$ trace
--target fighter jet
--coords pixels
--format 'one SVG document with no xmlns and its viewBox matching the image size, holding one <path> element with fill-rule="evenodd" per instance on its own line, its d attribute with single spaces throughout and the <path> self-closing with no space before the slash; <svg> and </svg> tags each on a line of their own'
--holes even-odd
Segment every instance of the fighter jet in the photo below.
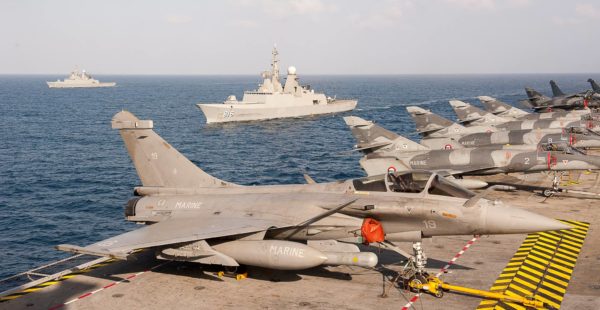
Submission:
<svg viewBox="0 0 600 310">
<path fill-rule="evenodd" d="M 587 81 L 590 83 L 593 91 L 596 95 L 600 94 L 600 87 L 593 79 L 589 78 Z"/>
<path fill-rule="evenodd" d="M 215 178 L 195 165 L 154 132 L 152 120 L 141 120 L 125 110 L 113 116 L 112 127 L 119 130 L 142 184 L 133 190 L 136 196 L 125 205 L 125 216 L 128 221 L 147 224 L 143 227 L 84 247 L 72 245 L 58 245 L 58 250 L 124 259 L 132 257 L 137 250 L 152 250 L 161 259 L 227 266 L 233 268 L 244 265 L 286 270 L 304 269 L 322 265 L 351 265 L 371 267 L 377 263 L 377 256 L 370 252 L 360 252 L 356 245 L 348 242 L 381 243 L 404 241 L 419 243 L 424 238 L 443 235 L 526 233 L 537 231 L 565 229 L 569 227 L 551 219 L 499 203 L 489 201 L 434 174 L 426 172 L 392 173 L 376 177 L 338 182 L 291 185 L 243 186 Z M 423 255 L 422 249 L 415 251 Z"/>
<path fill-rule="evenodd" d="M 445 118 L 422 108 L 414 106 L 410 106 L 406 108 L 415 123 L 417 132 L 421 133 L 422 139 L 419 143 L 431 149 L 455 149 L 465 147 L 493 147 L 497 149 L 523 149 L 536 150 L 540 145 L 548 149 L 565 151 L 571 148 L 582 149 L 595 149 L 600 148 L 600 136 L 588 132 L 582 133 L 572 132 L 563 128 L 519 130 L 501 131 L 494 127 L 488 128 L 480 126 L 464 127 Z"/>
<path fill-rule="evenodd" d="M 501 130 L 513 130 L 536 129 L 561 128 L 575 128 L 581 131 L 584 129 L 596 132 L 600 129 L 600 122 L 595 120 L 550 119 L 530 120 L 513 120 L 498 116 L 459 100 L 451 100 L 450 103 L 460 122 L 466 126 L 482 126 L 484 125 L 493 126 Z"/>
<path fill-rule="evenodd" d="M 583 97 L 591 95 L 591 99 L 600 99 L 600 96 L 597 96 L 598 90 L 598 86 L 593 79 L 589 78 L 588 81 L 591 85 L 592 87 L 592 91 L 588 90 L 584 91 L 578 93 L 566 94 L 562 91 L 554 80 L 552 80 L 548 83 L 550 84 L 553 95 L 553 97 L 565 97 L 569 98 L 574 97 Z"/>
<path fill-rule="evenodd" d="M 528 99 L 522 102 L 527 106 L 537 111 L 552 110 L 569 110 L 585 108 L 596 108 L 600 107 L 600 96 L 595 96 L 592 91 L 587 92 L 584 94 L 577 94 L 565 95 L 552 80 L 551 84 L 553 91 L 556 95 L 552 98 L 546 96 L 531 88 L 527 87 L 525 89 Z"/>
<path fill-rule="evenodd" d="M 391 169 L 400 171 L 404 170 L 421 169 L 429 170 L 460 177 L 467 175 L 490 175 L 503 173 L 522 172 L 528 173 L 546 171 L 587 170 L 600 170 L 600 156 L 594 156 L 550 151 L 507 149 L 499 150 L 482 147 L 445 150 L 431 149 L 383 128 L 369 121 L 353 116 L 343 118 L 357 141 L 356 148 L 366 154 L 359 162 L 368 175 L 377 175 Z"/>
<path fill-rule="evenodd" d="M 568 119 L 575 120 L 584 120 L 591 119 L 591 109 L 585 109 L 565 111 L 558 111 L 538 113 L 530 113 L 489 96 L 479 96 L 478 98 L 484 107 L 486 111 L 503 118 L 515 120 L 544 120 L 542 119 L 564 120 Z"/>
</svg>

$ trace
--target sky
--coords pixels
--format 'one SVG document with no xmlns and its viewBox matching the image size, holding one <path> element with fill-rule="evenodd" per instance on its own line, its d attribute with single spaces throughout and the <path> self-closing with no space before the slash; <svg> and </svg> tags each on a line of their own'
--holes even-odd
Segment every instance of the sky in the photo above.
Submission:
<svg viewBox="0 0 600 310">
<path fill-rule="evenodd" d="M 282 66 L 296 65 L 299 74 L 454 74 L 505 73 L 600 73 L 600 0 L 330 0 L 223 0 L 219 1 L 173 0 L 168 1 L 116 0 L 89 1 L 85 0 L 0 0 L 0 74 L 66 74 L 77 65 L 94 74 L 175 74 L 179 75 L 258 74 L 269 67 L 272 46 L 277 44 Z"/>
</svg>

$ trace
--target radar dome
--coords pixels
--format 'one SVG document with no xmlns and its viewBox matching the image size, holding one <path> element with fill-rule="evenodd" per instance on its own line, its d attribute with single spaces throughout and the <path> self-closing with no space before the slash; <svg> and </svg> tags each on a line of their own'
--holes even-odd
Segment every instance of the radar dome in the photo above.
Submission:
<svg viewBox="0 0 600 310">
<path fill-rule="evenodd" d="M 296 68 L 294 66 L 290 66 L 289 68 L 288 66 L 287 72 L 288 70 L 288 74 L 293 75 L 297 74 L 296 73 Z"/>
</svg>

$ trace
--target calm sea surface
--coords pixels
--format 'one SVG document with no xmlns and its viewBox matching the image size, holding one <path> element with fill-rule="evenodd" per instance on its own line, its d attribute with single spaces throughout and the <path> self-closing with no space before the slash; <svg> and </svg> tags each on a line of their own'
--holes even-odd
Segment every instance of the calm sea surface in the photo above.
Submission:
<svg viewBox="0 0 600 310">
<path fill-rule="evenodd" d="M 140 183 L 118 133 L 109 127 L 112 115 L 125 108 L 143 119 L 153 119 L 156 131 L 201 168 L 221 179 L 243 184 L 270 184 L 303 183 L 302 173 L 307 173 L 320 182 L 364 176 L 358 164 L 359 154 L 339 154 L 351 149 L 355 143 L 340 115 L 238 124 L 206 125 L 203 115 L 194 104 L 201 101 L 220 102 L 232 93 L 240 99 L 244 90 L 254 89 L 260 80 L 254 76 L 98 76 L 101 81 L 117 81 L 118 87 L 102 89 L 48 89 L 45 83 L 63 76 L 0 76 L 0 278 L 70 255 L 53 249 L 54 245 L 64 243 L 86 245 L 135 228 L 134 224 L 124 222 L 123 206 L 132 194 L 132 188 Z M 455 98 L 478 104 L 477 95 L 489 95 L 514 104 L 524 97 L 523 86 L 530 86 L 549 94 L 549 79 L 555 79 L 566 93 L 590 88 L 586 81 L 590 77 L 600 80 L 600 74 L 586 75 L 348 76 L 301 76 L 301 81 L 331 96 L 359 99 L 358 108 L 352 114 L 375 121 L 389 129 L 415 139 L 413 124 L 405 110 L 406 105 L 418 105 L 455 120 L 447 100 Z"/>
</svg>

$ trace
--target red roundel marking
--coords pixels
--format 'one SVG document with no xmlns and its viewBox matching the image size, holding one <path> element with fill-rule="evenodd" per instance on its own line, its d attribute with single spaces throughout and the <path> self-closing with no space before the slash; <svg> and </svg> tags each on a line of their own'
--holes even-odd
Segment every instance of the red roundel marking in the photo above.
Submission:
<svg viewBox="0 0 600 310">
<path fill-rule="evenodd" d="M 398 170 L 393 166 L 389 166 L 391 167 L 388 167 L 387 172 L 390 173 L 394 173 Z"/>
<path fill-rule="evenodd" d="M 452 150 L 453 148 L 451 144 L 446 144 L 444 147 L 445 150 Z"/>
</svg>

